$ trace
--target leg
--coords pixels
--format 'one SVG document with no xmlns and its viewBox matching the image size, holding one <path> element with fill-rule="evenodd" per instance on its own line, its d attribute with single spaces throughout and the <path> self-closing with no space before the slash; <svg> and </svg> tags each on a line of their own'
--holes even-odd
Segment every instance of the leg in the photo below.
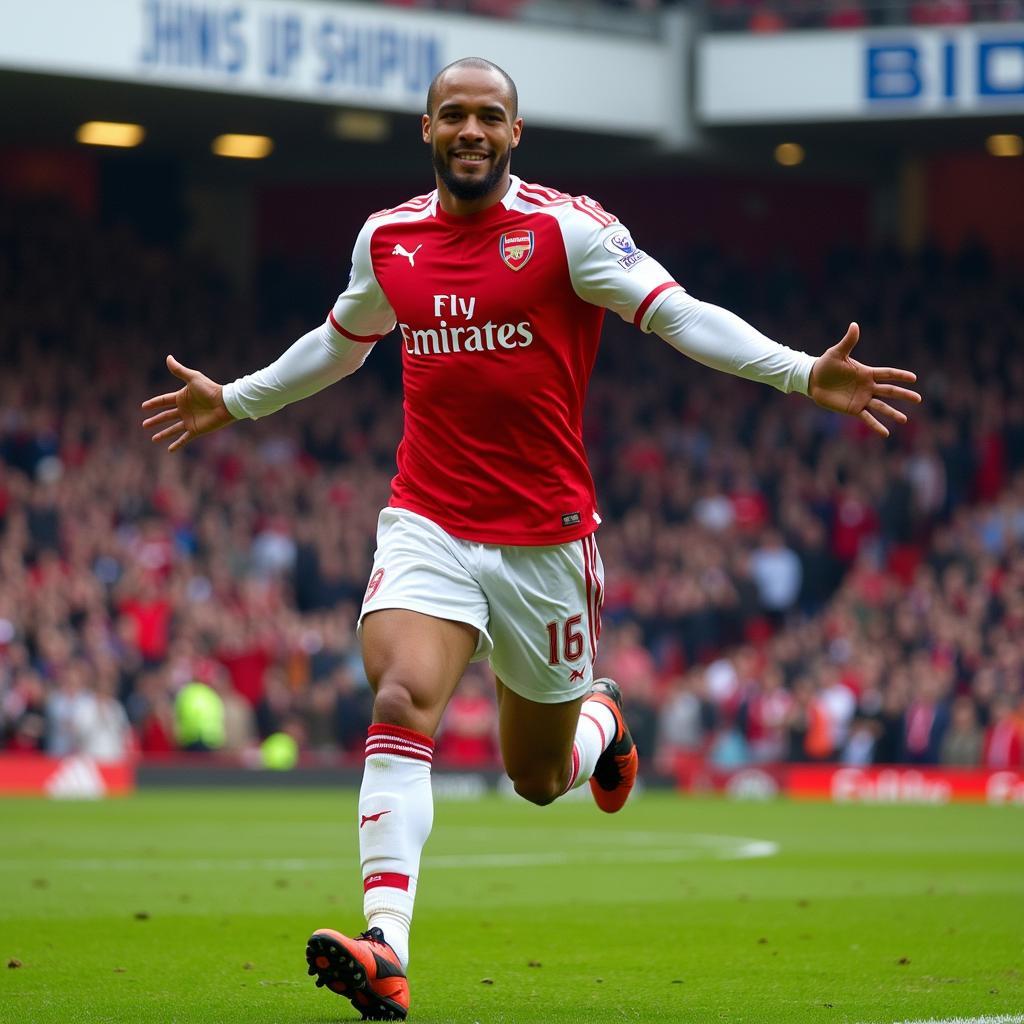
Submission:
<svg viewBox="0 0 1024 1024">
<path fill-rule="evenodd" d="M 636 750 L 622 715 L 619 688 L 612 680 L 597 679 L 590 694 L 573 701 L 555 704 L 544 704 L 525 699 L 498 680 L 499 728 L 502 753 L 506 769 L 518 794 L 539 805 L 545 805 L 589 779 L 597 806 L 609 813 L 619 810 L 624 804 L 635 781 L 637 770 Z"/>
<path fill-rule="evenodd" d="M 519 795 L 539 805 L 549 804 L 565 791 L 572 767 L 574 742 L 584 698 L 556 704 L 542 704 L 527 700 L 497 680 L 500 744 L 505 768 Z"/>
<path fill-rule="evenodd" d="M 432 737 L 443 713 L 476 648 L 478 631 L 467 623 L 450 621 L 403 609 L 387 609 L 366 614 L 362 630 L 362 651 L 367 676 L 374 692 L 373 723 L 402 727 Z"/>
<path fill-rule="evenodd" d="M 405 1019 L 410 999 L 405 972 L 408 964 L 409 937 L 421 852 L 431 830 L 433 811 L 430 772 L 435 731 L 445 707 L 477 646 L 476 628 L 408 610 L 390 608 L 366 614 L 362 630 L 363 658 L 375 698 L 359 802 L 359 838 L 367 931 L 353 939 L 328 928 L 313 933 L 307 946 L 307 961 L 318 982 L 343 995 L 368 1019 Z"/>
<path fill-rule="evenodd" d="M 359 805 L 359 831 L 365 912 L 369 927 L 381 927 L 404 966 L 408 961 L 408 939 L 421 853 L 431 830 L 433 811 L 430 778 L 434 734 L 443 712 L 477 645 L 477 631 L 472 627 L 400 608 L 372 612 L 364 618 L 362 633 L 363 653 L 368 677 L 375 692 L 373 723 L 369 731 Z"/>
</svg>

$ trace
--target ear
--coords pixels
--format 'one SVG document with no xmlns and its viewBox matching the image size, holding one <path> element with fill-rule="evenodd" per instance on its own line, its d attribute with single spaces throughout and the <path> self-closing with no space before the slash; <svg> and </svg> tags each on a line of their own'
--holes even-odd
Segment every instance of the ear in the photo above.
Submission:
<svg viewBox="0 0 1024 1024">
<path fill-rule="evenodd" d="M 429 114 L 423 114 L 421 121 L 422 141 L 429 144 L 431 141 L 431 120 Z"/>
<path fill-rule="evenodd" d="M 511 148 L 516 148 L 519 144 L 523 127 L 523 119 L 519 117 L 513 122 L 512 129 L 512 135 Z"/>
</svg>

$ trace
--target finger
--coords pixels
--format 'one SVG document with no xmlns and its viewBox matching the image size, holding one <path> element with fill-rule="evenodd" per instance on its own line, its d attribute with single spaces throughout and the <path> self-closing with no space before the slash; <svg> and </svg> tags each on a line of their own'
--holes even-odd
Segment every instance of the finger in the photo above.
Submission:
<svg viewBox="0 0 1024 1024">
<path fill-rule="evenodd" d="M 181 449 L 183 447 L 193 438 L 189 431 L 185 431 L 173 442 L 168 447 L 168 452 L 174 452 Z"/>
<path fill-rule="evenodd" d="M 883 437 L 889 437 L 889 430 L 867 410 L 869 409 L 863 409 L 858 417 L 871 428 L 874 432 L 879 434 Z"/>
<path fill-rule="evenodd" d="M 174 375 L 187 382 L 192 380 L 199 372 L 186 366 L 178 361 L 169 353 L 166 358 L 166 364 L 168 368 Z"/>
<path fill-rule="evenodd" d="M 906 414 L 892 407 L 886 403 L 874 397 L 868 404 L 867 408 L 874 412 L 887 417 L 899 423 L 906 423 L 908 419 Z"/>
<path fill-rule="evenodd" d="M 880 384 L 874 387 L 873 394 L 878 397 L 906 400 L 917 404 L 922 401 L 922 396 L 917 392 L 907 389 L 891 385 Z"/>
<path fill-rule="evenodd" d="M 859 329 L 859 325 L 855 322 L 851 322 L 845 335 L 835 347 L 842 357 L 848 356 L 858 342 L 860 334 Z"/>
<path fill-rule="evenodd" d="M 154 435 L 151 439 L 154 442 L 158 442 L 175 435 L 186 429 L 184 423 L 178 420 L 165 429 Z"/>
<path fill-rule="evenodd" d="M 140 407 L 145 410 L 170 407 L 175 405 L 177 392 L 172 392 L 153 397 L 143 402 Z"/>
<path fill-rule="evenodd" d="M 159 413 L 144 420 L 142 424 L 143 428 L 150 429 L 179 418 L 181 417 L 176 407 L 167 409 Z"/>
<path fill-rule="evenodd" d="M 871 371 L 873 379 L 879 382 L 886 382 L 901 381 L 911 383 L 916 382 L 917 378 L 916 374 L 911 371 L 894 368 L 880 368 L 872 367 Z"/>
</svg>

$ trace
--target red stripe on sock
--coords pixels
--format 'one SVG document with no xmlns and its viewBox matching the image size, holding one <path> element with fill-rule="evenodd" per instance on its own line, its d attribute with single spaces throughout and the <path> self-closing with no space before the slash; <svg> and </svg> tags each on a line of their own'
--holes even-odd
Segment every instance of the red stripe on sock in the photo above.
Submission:
<svg viewBox="0 0 1024 1024">
<path fill-rule="evenodd" d="M 406 746 L 396 742 L 382 741 L 374 741 L 366 743 L 365 756 L 369 757 L 373 755 L 389 755 L 418 760 L 432 765 L 432 757 L 416 748 Z"/>
<path fill-rule="evenodd" d="M 601 737 L 602 745 L 602 752 L 607 748 L 608 742 L 600 723 L 595 717 L 581 710 L 580 716 L 585 717 L 594 723 L 598 730 Z"/>
<path fill-rule="evenodd" d="M 372 724 L 368 730 L 368 737 L 387 737 L 404 740 L 422 745 L 433 751 L 434 741 L 428 736 L 407 728 L 392 725 L 380 724 Z"/>
<path fill-rule="evenodd" d="M 397 726 L 376 724 L 369 727 L 365 750 L 365 755 L 378 754 L 387 754 L 406 757 L 432 763 L 434 743 L 430 737 L 412 730 Z"/>
<path fill-rule="evenodd" d="M 409 876 L 396 873 L 382 873 L 367 876 L 364 880 L 364 892 L 377 887 L 390 887 L 406 891 L 409 889 Z"/>
</svg>

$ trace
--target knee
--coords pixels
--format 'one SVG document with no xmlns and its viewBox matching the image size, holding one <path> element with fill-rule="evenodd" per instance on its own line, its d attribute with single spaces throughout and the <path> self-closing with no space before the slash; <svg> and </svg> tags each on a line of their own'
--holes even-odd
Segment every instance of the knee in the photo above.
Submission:
<svg viewBox="0 0 1024 1024">
<path fill-rule="evenodd" d="M 514 788 L 517 794 L 530 802 L 540 806 L 548 805 L 557 799 L 563 792 L 566 779 L 548 773 L 534 772 L 529 774 L 519 775 L 512 779 Z"/>
<path fill-rule="evenodd" d="M 422 711 L 417 708 L 413 695 L 413 688 L 399 678 L 384 678 L 379 682 L 374 700 L 374 720 L 379 723 L 397 726 L 423 732 Z"/>
</svg>

